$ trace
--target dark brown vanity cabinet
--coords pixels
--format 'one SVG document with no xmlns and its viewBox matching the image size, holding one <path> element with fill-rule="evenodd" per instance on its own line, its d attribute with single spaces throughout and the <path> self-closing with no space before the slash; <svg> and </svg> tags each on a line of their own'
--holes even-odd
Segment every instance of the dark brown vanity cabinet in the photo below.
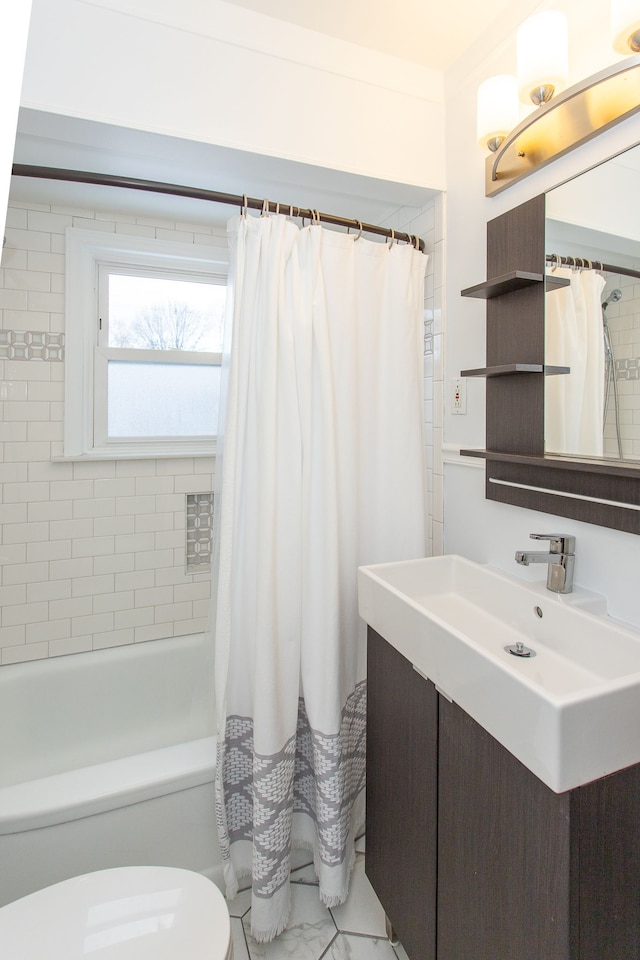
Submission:
<svg viewBox="0 0 640 960">
<path fill-rule="evenodd" d="M 409 662 L 373 630 L 368 630 L 366 840 L 366 873 L 411 960 L 435 960 L 436 954 L 437 782 L 438 697 L 434 685 L 415 672 Z"/>
<path fill-rule="evenodd" d="M 432 683 L 416 673 L 408 661 L 370 628 L 368 650 L 367 841 L 366 872 L 410 960 L 640 960 L 640 764 L 560 795 L 550 790 L 458 706 L 440 695 Z"/>
</svg>

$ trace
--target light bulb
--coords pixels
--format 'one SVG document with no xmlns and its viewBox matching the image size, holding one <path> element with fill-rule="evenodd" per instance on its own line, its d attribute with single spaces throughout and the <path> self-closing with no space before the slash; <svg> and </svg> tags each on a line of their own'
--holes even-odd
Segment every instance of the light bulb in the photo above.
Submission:
<svg viewBox="0 0 640 960">
<path fill-rule="evenodd" d="M 568 31 L 566 15 L 560 11 L 547 10 L 535 15 L 524 22 L 517 31 L 517 47 L 518 81 L 521 100 L 526 103 L 533 102 L 538 105 L 548 100 L 556 93 L 565 87 L 568 79 Z"/>
<path fill-rule="evenodd" d="M 518 94 L 516 77 L 509 75 L 497 75 L 486 80 L 478 86 L 477 97 L 477 139 L 481 145 L 495 151 L 501 142 L 518 123 Z"/>
<path fill-rule="evenodd" d="M 612 44 L 615 50 L 621 53 L 629 55 L 640 51 L 640 3 L 636 0 L 611 0 L 611 34 Z"/>
</svg>

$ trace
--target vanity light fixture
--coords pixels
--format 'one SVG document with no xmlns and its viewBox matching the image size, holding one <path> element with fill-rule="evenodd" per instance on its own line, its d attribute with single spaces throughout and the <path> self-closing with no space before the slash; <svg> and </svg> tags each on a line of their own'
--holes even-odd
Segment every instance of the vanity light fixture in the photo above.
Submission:
<svg viewBox="0 0 640 960">
<path fill-rule="evenodd" d="M 542 105 L 512 130 L 486 160 L 485 196 L 493 196 L 546 164 L 585 143 L 601 132 L 630 117 L 640 111 L 640 54 L 625 59 L 576 84 Z"/>
<path fill-rule="evenodd" d="M 518 29 L 516 38 L 518 79 L 521 100 L 526 103 L 532 102 L 537 106 L 548 101 L 566 86 L 568 75 L 568 28 L 565 14 L 557 10 L 546 10 L 525 20 Z"/>
<path fill-rule="evenodd" d="M 640 7 L 637 0 L 611 0 L 611 34 L 612 44 L 615 50 L 623 54 L 636 53 L 640 52 Z"/>
<path fill-rule="evenodd" d="M 479 144 L 493 152 L 497 150 L 505 138 L 518 122 L 518 97 L 517 80 L 514 75 L 502 75 L 492 76 L 479 85 L 477 93 L 477 137 Z"/>
</svg>

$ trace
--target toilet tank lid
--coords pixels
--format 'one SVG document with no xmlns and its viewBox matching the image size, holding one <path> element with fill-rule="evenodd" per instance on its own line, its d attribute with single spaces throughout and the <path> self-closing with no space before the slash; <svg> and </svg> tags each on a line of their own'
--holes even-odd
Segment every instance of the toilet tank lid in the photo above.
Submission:
<svg viewBox="0 0 640 960">
<path fill-rule="evenodd" d="M 169 867 L 121 867 L 86 874 L 57 883 L 0 908 L 0 940 L 6 960 L 78 960 L 96 955 L 95 960 L 204 960 L 226 960 L 231 940 L 229 914 L 222 894 L 210 880 L 192 871 Z"/>
</svg>

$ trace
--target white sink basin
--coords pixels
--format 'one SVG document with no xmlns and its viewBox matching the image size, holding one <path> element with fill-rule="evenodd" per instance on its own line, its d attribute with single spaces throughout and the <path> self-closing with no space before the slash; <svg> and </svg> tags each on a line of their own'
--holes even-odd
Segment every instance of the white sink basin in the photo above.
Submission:
<svg viewBox="0 0 640 960">
<path fill-rule="evenodd" d="M 419 672 L 433 681 L 442 693 L 453 700 L 555 792 L 563 792 L 640 761 L 640 635 L 605 616 L 595 615 L 555 594 L 455 555 L 361 567 L 358 572 L 360 616 L 412 663 Z M 534 658 L 519 658 L 503 649 L 520 641 L 535 652 Z"/>
</svg>

